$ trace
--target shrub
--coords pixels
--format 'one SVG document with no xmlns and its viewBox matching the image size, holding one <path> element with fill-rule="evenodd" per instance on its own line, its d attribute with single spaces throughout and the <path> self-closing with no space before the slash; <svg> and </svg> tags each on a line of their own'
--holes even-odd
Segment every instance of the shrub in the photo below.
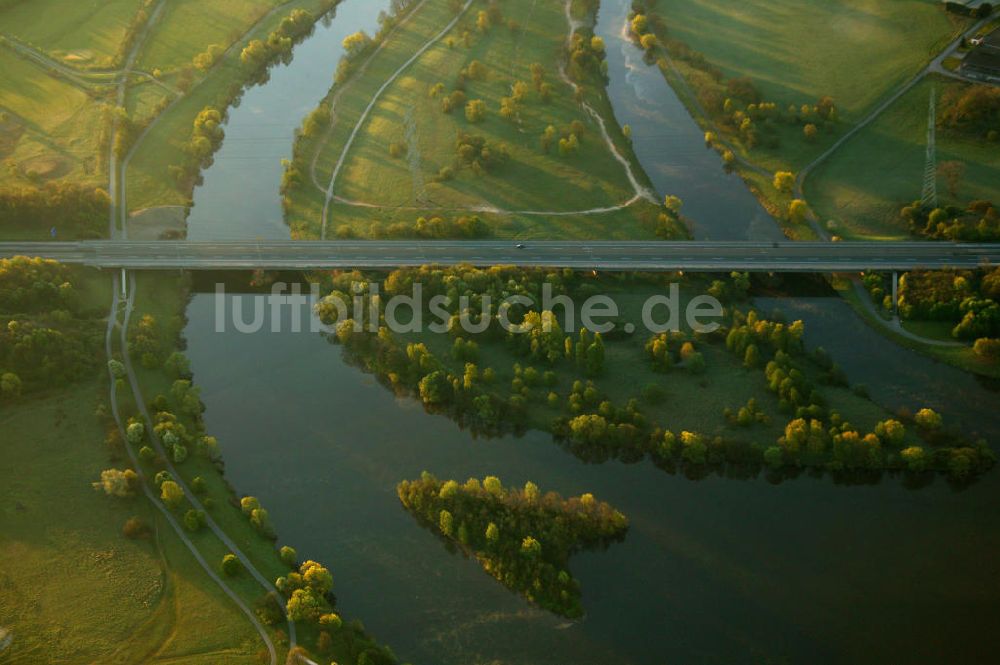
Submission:
<svg viewBox="0 0 1000 665">
<path fill-rule="evenodd" d="M 148 537 L 151 532 L 150 527 L 140 518 L 135 516 L 128 519 L 123 526 L 123 533 L 126 538 L 133 539 L 140 539 Z"/>
<path fill-rule="evenodd" d="M 242 562 L 234 554 L 230 553 L 224 556 L 221 563 L 222 571 L 228 576 L 232 577 L 240 573 L 243 568 Z"/>
</svg>

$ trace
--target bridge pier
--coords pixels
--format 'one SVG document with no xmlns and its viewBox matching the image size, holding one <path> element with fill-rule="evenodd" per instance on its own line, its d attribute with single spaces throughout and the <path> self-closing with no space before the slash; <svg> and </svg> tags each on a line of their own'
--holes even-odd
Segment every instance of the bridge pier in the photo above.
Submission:
<svg viewBox="0 0 1000 665">
<path fill-rule="evenodd" d="M 120 294 L 122 300 L 127 300 L 127 279 L 126 270 L 123 268 L 121 268 L 120 275 Z"/>
<path fill-rule="evenodd" d="M 892 313 L 894 317 L 898 315 L 898 272 L 893 270 L 892 277 Z"/>
</svg>

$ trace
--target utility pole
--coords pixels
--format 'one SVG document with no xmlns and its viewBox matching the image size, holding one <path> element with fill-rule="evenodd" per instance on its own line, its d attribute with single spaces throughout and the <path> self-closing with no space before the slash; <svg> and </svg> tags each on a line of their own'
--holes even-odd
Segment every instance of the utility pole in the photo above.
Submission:
<svg viewBox="0 0 1000 665">
<path fill-rule="evenodd" d="M 936 140 L 936 88 L 932 88 L 930 98 L 928 118 L 926 155 L 921 202 L 924 208 L 936 208 L 938 204 L 937 189 Z"/>
</svg>

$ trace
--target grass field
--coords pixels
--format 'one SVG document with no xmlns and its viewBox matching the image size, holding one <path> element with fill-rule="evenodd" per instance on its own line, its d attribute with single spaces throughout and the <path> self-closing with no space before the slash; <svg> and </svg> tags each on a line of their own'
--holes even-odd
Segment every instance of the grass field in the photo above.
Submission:
<svg viewBox="0 0 1000 665">
<path fill-rule="evenodd" d="M 0 4 L 0 32 L 11 34 L 46 52 L 52 57 L 69 65 L 85 67 L 111 67 L 129 27 L 142 4 L 141 0 L 112 0 L 67 2 L 63 0 L 44 0 L 16 1 L 8 0 Z"/>
<path fill-rule="evenodd" d="M 484 33 L 476 30 L 475 18 L 486 3 L 475 2 L 457 26 L 413 63 L 382 93 L 349 150 L 334 190 L 339 197 L 380 206 L 374 210 L 333 203 L 329 232 L 345 224 L 364 237 L 371 222 L 413 221 L 422 214 L 456 215 L 483 212 L 497 235 L 508 237 L 632 237 L 651 234 L 639 226 L 640 208 L 562 218 L 516 214 L 520 211 L 575 211 L 616 206 L 635 196 L 622 165 L 613 158 L 595 122 L 573 98 L 572 88 L 559 77 L 558 64 L 568 31 L 567 20 L 560 4 L 517 0 L 501 4 L 504 22 Z M 429 0 L 389 37 L 383 49 L 373 57 L 364 73 L 346 81 L 336 102 L 335 123 L 319 155 L 317 173 L 320 183 L 327 183 L 351 135 L 377 91 L 413 53 L 433 39 L 455 17 L 446 0 Z M 458 131 L 483 137 L 495 149 L 504 144 L 510 151 L 510 161 L 481 176 L 455 158 Z M 317 236 L 324 196 L 310 183 L 295 192 L 287 218 L 297 236 Z M 465 96 L 484 101 L 488 110 L 482 123 L 469 122 L 464 112 L 464 103 L 449 114 L 441 111 L 441 98 L 452 91 L 461 71 L 474 60 L 485 65 L 485 76 L 465 82 Z M 576 120 L 584 124 L 585 132 L 577 155 L 560 156 L 556 140 L 548 154 L 541 148 L 541 136 L 548 125 L 563 129 Z M 500 117 L 501 98 L 510 96 L 515 81 L 525 81 L 530 89 L 514 119 Z M 538 62 L 545 68 L 545 81 L 554 86 L 551 102 L 544 102 L 532 85 L 531 64 Z M 306 140 L 301 154 L 311 164 L 318 142 Z M 390 156 L 391 144 L 405 145 L 405 155 Z M 453 168 L 454 178 L 443 180 L 437 177 L 442 168 Z M 428 91 L 439 82 L 445 91 L 433 98 Z M 489 215 L 490 208 L 514 213 Z M 462 41 L 466 31 L 471 35 L 469 48 Z M 519 27 L 511 31 L 505 22 L 514 21 Z"/>
<path fill-rule="evenodd" d="M 190 138 L 194 119 L 205 106 L 219 106 L 227 100 L 230 86 L 242 79 L 239 56 L 241 48 L 236 48 L 208 73 L 194 80 L 191 89 L 179 100 L 158 116 L 155 125 L 136 150 L 126 173 L 128 207 L 130 211 L 163 205 L 186 205 L 191 194 L 178 186 L 169 171 L 169 166 L 183 164 L 186 158 L 184 147 Z M 252 39 L 265 39 L 293 9 L 301 7 L 318 15 L 320 8 L 319 0 L 293 0 L 268 19 L 263 21 L 239 43 L 243 44 Z M 170 31 L 183 32 L 183 26 L 172 27 L 174 20 L 165 15 L 150 36 L 151 48 L 155 50 L 160 39 L 180 38 L 170 36 Z M 238 28 L 241 35 L 251 28 L 250 18 L 263 14 L 260 2 L 242 2 L 242 15 L 246 21 Z M 173 59 L 172 65 L 182 67 L 190 63 L 193 54 L 204 51 L 211 42 L 204 43 L 192 40 L 183 48 L 194 53 L 182 61 L 179 56 Z M 224 34 L 205 34 L 198 39 L 222 39 L 227 46 L 232 42 L 233 36 L 223 40 Z M 142 99 L 133 99 L 130 93 L 130 105 L 141 108 L 144 103 Z M 171 61 L 167 60 L 160 66 L 171 66 Z M 147 97 L 156 93 L 146 91 Z M 161 31 L 167 34 L 161 38 Z"/>
<path fill-rule="evenodd" d="M 5 463 L 0 478 L 7 499 L 0 514 L 0 530 L 4 534 L 0 554 L 0 612 L 14 636 L 7 663 L 67 662 L 174 662 L 182 654 L 187 662 L 216 663 L 255 663 L 260 641 L 248 622 L 204 573 L 167 524 L 144 498 L 110 499 L 90 487 L 103 469 L 124 464 L 111 461 L 94 409 L 107 388 L 101 381 L 89 381 L 0 410 L 0 425 L 5 433 Z M 156 529 L 154 540 L 127 540 L 121 533 L 123 523 L 136 515 Z"/>
<path fill-rule="evenodd" d="M 827 94 L 835 100 L 841 123 L 855 123 L 887 93 L 916 74 L 969 23 L 946 12 L 936 0 L 815 0 L 804 4 L 795 0 L 661 0 L 654 11 L 665 20 L 668 35 L 704 54 L 710 63 L 719 66 L 727 77 L 750 77 L 766 100 L 776 102 L 780 108 L 812 104 Z M 782 127 L 781 146 L 775 149 L 754 148 L 752 160 L 772 170 L 801 167 L 836 138 L 839 131 L 808 144 Z"/>
<path fill-rule="evenodd" d="M 936 87 L 939 101 L 950 89 L 967 84 L 934 77 L 919 84 L 818 168 L 806 182 L 805 195 L 822 221 L 834 220 L 837 234 L 850 239 L 900 239 L 910 237 L 906 223 L 898 217 L 900 208 L 920 198 L 925 159 L 927 116 L 931 88 Z M 938 163 L 951 160 L 964 162 L 966 170 L 957 190 L 957 199 L 952 199 L 943 180 L 938 181 L 940 203 L 964 205 L 975 199 L 1000 200 L 1000 148 L 987 142 L 963 139 L 943 130 L 938 130 L 936 143 Z"/>
<path fill-rule="evenodd" d="M 210 499 L 214 506 L 208 511 L 211 517 L 249 558 L 268 581 L 289 573 L 288 567 L 279 560 L 275 544 L 255 531 L 242 511 L 233 505 L 234 492 L 216 465 L 207 459 L 192 454 L 184 463 L 176 465 L 176 470 L 189 485 L 197 477 L 204 479 L 206 491 L 201 500 Z M 183 324 L 182 315 L 186 302 L 181 282 L 177 279 L 146 273 L 138 277 L 133 323 L 148 313 L 157 320 L 163 341 L 177 339 Z M 146 369 L 136 363 L 135 369 L 146 404 L 160 394 L 169 394 L 172 381 L 162 369 Z M 208 530 L 204 529 L 190 536 L 198 549 L 209 562 L 218 562 L 230 551 Z M 264 593 L 263 588 L 244 571 L 238 576 L 226 579 L 231 588 L 238 593 L 251 608 Z M 332 631 L 332 649 L 326 656 L 346 665 L 354 662 L 351 652 L 352 631 Z M 309 648 L 314 646 L 318 632 L 315 626 L 299 621 L 297 628 L 300 645 Z M 256 653 L 261 647 L 259 636 L 251 628 L 249 636 L 238 640 L 230 637 L 226 644 L 234 647 L 244 643 Z M 205 639 L 220 640 L 227 638 L 226 633 L 206 632 Z M 243 496 L 248 488 L 238 488 L 239 496 Z M 220 441 L 224 459 L 226 441 Z M 151 475 L 157 470 L 151 466 L 145 470 Z M 132 400 L 126 399 L 124 403 L 128 409 Z"/>
<path fill-rule="evenodd" d="M 159 69 L 166 72 L 190 66 L 194 57 L 214 43 L 227 48 L 265 14 L 275 7 L 285 3 L 281 0 L 214 0 L 208 3 L 194 0 L 176 0 L 168 3 L 141 51 L 137 61 L 139 68 L 148 70 Z"/>
<path fill-rule="evenodd" d="M 106 430 L 94 411 L 108 400 L 103 368 L 88 380 L 28 396 L 0 408 L 0 429 L 3 433 L 5 463 L 0 470 L 0 484 L 5 490 L 0 513 L 0 623 L 14 635 L 11 647 L 4 655 L 4 663 L 153 663 L 157 662 L 256 663 L 260 642 L 249 623 L 206 575 L 158 512 L 142 497 L 114 500 L 91 488 L 103 469 L 128 467 L 126 458 L 105 444 Z M 110 301 L 110 280 L 95 271 L 74 279 L 85 310 L 101 313 Z M 145 540 L 129 540 L 121 533 L 125 521 L 135 515 L 152 527 L 154 536 Z"/>
<path fill-rule="evenodd" d="M 95 99 L 89 92 L 64 79 L 51 76 L 43 68 L 18 56 L 6 48 L 0 48 L 0 68 L 4 73 L 0 89 L 0 123 L 4 127 L 0 141 L 0 158 L 6 167 L 0 174 L 0 184 L 39 182 L 66 177 L 76 182 L 101 183 L 104 172 L 100 171 L 102 123 L 101 99 Z"/>
</svg>

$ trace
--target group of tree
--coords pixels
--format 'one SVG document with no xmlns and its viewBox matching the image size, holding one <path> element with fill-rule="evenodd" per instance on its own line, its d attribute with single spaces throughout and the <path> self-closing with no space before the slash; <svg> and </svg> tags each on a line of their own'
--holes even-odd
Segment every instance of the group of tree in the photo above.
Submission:
<svg viewBox="0 0 1000 665">
<path fill-rule="evenodd" d="M 26 393 L 75 381 L 91 375 L 97 367 L 102 336 L 100 322 L 86 317 L 80 312 L 72 284 L 64 279 L 59 269 L 38 260 L 14 259 L 0 261 L 0 401 L 11 401 Z M 26 289 L 19 279 L 31 275 L 38 278 Z M 34 296 L 39 299 L 35 302 L 26 302 Z M 46 282 L 46 275 L 54 280 Z"/>
<path fill-rule="evenodd" d="M 567 73 L 574 80 L 581 83 L 589 81 L 602 82 L 606 79 L 608 68 L 604 41 L 599 37 L 592 34 L 589 30 L 579 29 L 574 33 L 569 45 L 569 59 Z"/>
<path fill-rule="evenodd" d="M 767 101 L 752 80 L 746 77 L 726 78 L 723 71 L 685 43 L 670 37 L 658 13 L 652 11 L 654 2 L 646 0 L 634 2 L 630 22 L 630 31 L 634 39 L 649 57 L 653 57 L 658 47 L 662 45 L 676 61 L 681 62 L 685 69 L 682 73 L 693 89 L 702 108 L 724 130 L 749 150 L 759 145 L 773 150 L 780 146 L 781 135 L 779 125 L 800 126 L 803 140 L 815 141 L 821 131 L 832 131 L 837 121 L 837 113 L 833 98 L 824 95 L 816 103 L 789 104 L 786 108 L 773 101 Z M 708 143 L 722 152 L 726 151 L 714 136 Z M 663 70 L 670 67 L 666 60 L 660 60 L 659 65 Z"/>
<path fill-rule="evenodd" d="M 905 319 L 949 321 L 955 324 L 951 334 L 956 338 L 970 340 L 997 338 L 1000 334 L 1000 268 L 990 272 L 964 271 L 910 271 L 900 278 L 898 304 L 900 313 Z M 989 357 L 990 341 L 984 341 L 980 346 L 981 355 Z"/>
<path fill-rule="evenodd" d="M 266 70 L 273 63 L 288 59 L 291 55 L 293 44 L 305 37 L 312 31 L 316 19 L 307 11 L 297 7 L 290 14 L 283 18 L 278 27 L 267 36 L 266 40 L 251 40 L 241 52 L 240 59 L 247 71 L 255 75 Z"/>
<path fill-rule="evenodd" d="M 561 616 L 576 617 L 583 615 L 579 583 L 568 572 L 569 557 L 577 551 L 604 546 L 624 538 L 629 525 L 626 517 L 605 502 L 597 501 L 590 493 L 566 499 L 553 492 L 543 493 L 530 481 L 522 488 L 505 488 L 497 477 L 489 476 L 481 481 L 472 478 L 462 485 L 453 480 L 441 481 L 426 472 L 417 480 L 401 482 L 396 489 L 402 504 L 423 525 L 443 538 L 449 545 L 476 559 L 490 575 L 531 602 Z"/>
<path fill-rule="evenodd" d="M 16 187 L 6 187 L 0 190 L 0 227 L 27 229 L 47 236 L 52 227 L 66 236 L 86 239 L 102 237 L 107 224 L 110 199 L 106 191 L 100 188 L 86 187 L 73 183 L 57 181 L 38 186 Z"/>
<path fill-rule="evenodd" d="M 983 84 L 972 84 L 964 86 L 949 87 L 942 98 L 938 118 L 939 124 L 947 130 L 969 138 L 994 142 L 1000 139 L 1000 89 L 994 86 Z"/>
<path fill-rule="evenodd" d="M 162 363 L 163 345 L 159 324 L 154 316 L 145 313 L 138 322 L 129 328 L 128 339 L 128 350 L 130 357 L 141 362 L 142 366 L 148 369 L 159 367 Z"/>
<path fill-rule="evenodd" d="M 990 201 L 979 200 L 971 202 L 965 209 L 956 206 L 948 206 L 931 209 L 922 205 L 919 201 L 902 208 L 901 217 L 908 225 L 911 233 L 917 236 L 940 240 L 975 242 L 995 242 L 1000 240 L 1000 211 Z"/>
<path fill-rule="evenodd" d="M 481 175 L 494 172 L 510 160 L 509 148 L 504 144 L 490 144 L 484 136 L 459 131 L 455 143 L 456 166 L 460 168 L 468 168 L 477 175 Z"/>
<path fill-rule="evenodd" d="M 663 373 L 668 372 L 673 366 L 680 366 L 695 374 L 702 374 L 706 368 L 705 360 L 701 352 L 697 351 L 693 342 L 688 335 L 680 331 L 655 334 L 648 339 L 644 348 L 647 356 L 650 361 L 650 366 L 653 371 Z"/>
<path fill-rule="evenodd" d="M 490 237 L 494 232 L 489 224 L 477 215 L 463 215 L 455 218 L 431 217 L 419 217 L 413 222 L 395 222 L 388 224 L 380 222 L 372 222 L 368 229 L 367 236 L 372 239 L 403 238 L 448 239 L 470 239 Z M 338 227 L 334 233 L 337 238 L 346 239 L 360 237 L 351 225 L 345 224 Z"/>
</svg>

